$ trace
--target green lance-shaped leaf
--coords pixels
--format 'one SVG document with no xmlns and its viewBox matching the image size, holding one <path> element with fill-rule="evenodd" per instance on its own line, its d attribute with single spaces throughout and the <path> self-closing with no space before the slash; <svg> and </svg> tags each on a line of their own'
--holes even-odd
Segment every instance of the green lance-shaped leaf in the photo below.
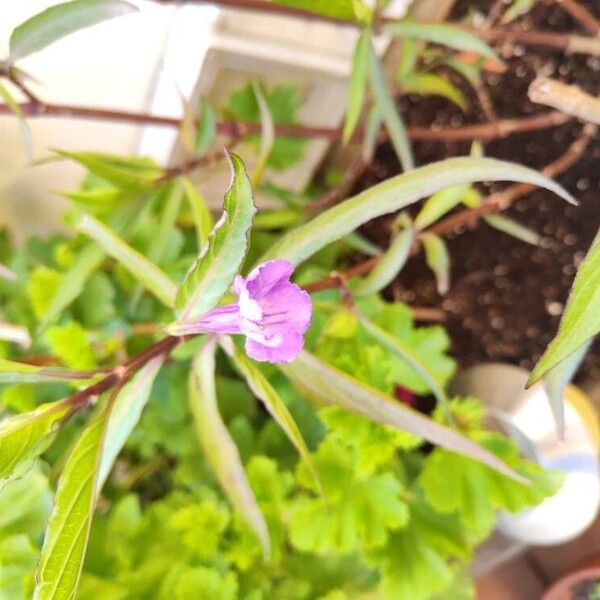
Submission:
<svg viewBox="0 0 600 600">
<path fill-rule="evenodd" d="M 513 0 L 511 6 L 507 9 L 502 18 L 501 22 L 503 25 L 507 24 L 526 13 L 531 9 L 535 1 L 536 0 Z"/>
<path fill-rule="evenodd" d="M 438 382 L 435 377 L 430 371 L 428 367 L 412 349 L 410 346 L 406 345 L 357 311 L 357 315 L 360 322 L 364 329 L 376 340 L 383 346 L 395 354 L 409 365 L 427 385 L 435 397 L 439 405 L 445 410 L 447 415 L 451 415 L 448 405 L 448 400 L 443 388 Z"/>
<path fill-rule="evenodd" d="M 68 458 L 58 483 L 53 511 L 48 523 L 36 575 L 36 585 L 33 598 L 37 600 L 69 600 L 75 597 L 83 564 L 94 511 L 98 495 L 98 484 L 99 472 L 104 446 L 106 429 L 109 415 L 110 403 L 107 403 L 92 419 L 81 434 Z"/>
<path fill-rule="evenodd" d="M 196 152 L 203 154 L 211 148 L 215 141 L 217 131 L 215 110 L 208 100 L 203 97 L 200 103 L 200 111 L 194 145 Z"/>
<path fill-rule="evenodd" d="M 422 198 L 427 197 L 450 186 L 467 184 L 479 181 L 497 181 L 501 180 L 530 183 L 549 189 L 568 201 L 575 202 L 571 195 L 561 186 L 534 170 L 512 163 L 489 158 L 459 157 L 427 165 L 389 179 L 321 213 L 310 221 L 286 233 L 261 258 L 259 262 L 272 258 L 287 259 L 296 266 L 327 245 L 341 238 L 374 218 L 400 210 Z"/>
<path fill-rule="evenodd" d="M 183 184 L 186 199 L 190 207 L 196 230 L 197 244 L 199 251 L 208 241 L 210 234 L 214 227 L 214 220 L 211 212 L 203 196 L 193 182 L 187 176 L 180 179 Z"/>
<path fill-rule="evenodd" d="M 316 2 L 313 0 L 270 0 L 275 4 L 301 9 L 335 19 L 355 21 L 361 23 L 367 23 L 371 20 L 372 13 L 371 9 L 365 3 L 360 0 L 329 0 L 326 2 Z"/>
<path fill-rule="evenodd" d="M 541 237 L 539 234 L 532 230 L 509 218 L 495 214 L 483 215 L 484 221 L 493 228 L 524 242 L 535 246 L 539 245 Z"/>
<path fill-rule="evenodd" d="M 586 343 L 558 364 L 546 372 L 542 378 L 547 393 L 550 406 L 555 420 L 558 437 L 563 440 L 565 427 L 564 412 L 564 394 L 567 386 L 572 379 L 584 358 L 591 345 L 592 340 L 588 340 Z"/>
<path fill-rule="evenodd" d="M 382 249 L 364 236 L 357 232 L 352 232 L 343 238 L 344 243 L 350 248 L 358 251 L 367 256 L 381 256 L 383 253 Z"/>
<path fill-rule="evenodd" d="M 355 292 L 360 295 L 366 295 L 379 292 L 390 284 L 401 270 L 409 257 L 411 248 L 415 235 L 415 230 L 411 225 L 404 229 L 395 237 L 390 246 L 371 272 L 363 281 Z"/>
<path fill-rule="evenodd" d="M 106 253 L 96 243 L 91 243 L 82 247 L 71 266 L 62 275 L 60 283 L 49 304 L 38 327 L 37 336 L 58 318 L 64 309 L 68 307 L 82 292 L 88 280 L 97 270 L 106 257 Z M 117 210 L 113 210 L 108 218 L 111 228 L 122 234 L 135 220 L 136 205 L 127 205 Z"/>
<path fill-rule="evenodd" d="M 444 98 L 455 104 L 464 112 L 468 109 L 468 101 L 460 89 L 450 81 L 440 75 L 432 73 L 414 73 L 405 77 L 402 82 L 402 88 L 404 92 L 413 93 L 424 96 L 436 95 Z"/>
<path fill-rule="evenodd" d="M 147 259 L 153 264 L 160 265 L 167 251 L 167 246 L 171 235 L 176 225 L 176 221 L 180 211 L 183 194 L 183 186 L 178 182 L 168 185 L 164 191 L 166 195 L 160 216 L 160 222 L 158 230 L 147 253 Z M 133 292 L 130 306 L 134 309 L 142 294 L 143 289 L 140 284 Z"/>
<path fill-rule="evenodd" d="M 367 117 L 361 152 L 361 156 L 365 162 L 369 163 L 371 162 L 375 152 L 378 136 L 383 122 L 383 118 L 380 107 L 374 104 L 370 109 Z"/>
<path fill-rule="evenodd" d="M 437 285 L 437 290 L 440 295 L 444 295 L 448 292 L 450 284 L 450 257 L 445 242 L 437 235 L 430 233 L 422 233 L 421 240 L 424 249 L 426 262 L 428 266 L 433 272 L 435 276 Z"/>
<path fill-rule="evenodd" d="M 285 404 L 277 392 L 257 367 L 241 352 L 235 346 L 230 339 L 225 338 L 223 346 L 232 357 L 235 364 L 242 374 L 254 395 L 261 400 L 265 407 L 281 428 L 295 447 L 318 483 L 318 475 L 310 453 L 303 438 L 302 434 Z"/>
<path fill-rule="evenodd" d="M 255 96 L 259 111 L 261 127 L 261 139 L 258 160 L 251 177 L 251 184 L 254 189 L 260 182 L 275 141 L 275 131 L 273 119 L 267 103 L 259 84 L 253 81 L 252 86 L 253 92 Z"/>
<path fill-rule="evenodd" d="M 88 279 L 99 267 L 106 256 L 105 252 L 100 247 L 95 244 L 91 244 L 84 247 L 78 254 L 70 268 L 65 272 L 57 289 L 51 300 L 37 331 L 38 334 L 45 329 L 57 319 L 64 309 L 68 307 L 81 293 Z"/>
<path fill-rule="evenodd" d="M 153 190 L 165 174 L 163 169 L 156 164 L 152 159 L 141 157 L 123 157 L 105 153 L 95 152 L 70 152 L 62 150 L 54 150 L 59 157 L 70 158 L 86 168 L 91 172 L 101 177 L 122 190 L 135 194 L 145 193 Z"/>
<path fill-rule="evenodd" d="M 466 438 L 456 431 L 441 425 L 405 405 L 401 404 L 378 391 L 362 383 L 333 367 L 324 363 L 306 351 L 302 351 L 293 362 L 279 367 L 297 389 L 316 401 L 328 405 L 335 405 L 369 418 L 376 422 L 409 432 L 455 452 L 469 456 L 522 483 L 525 479 L 515 472 L 490 452 Z"/>
<path fill-rule="evenodd" d="M 350 82 L 348 105 L 343 131 L 343 144 L 348 143 L 356 127 L 364 100 L 369 67 L 369 60 L 371 45 L 371 34 L 369 30 L 364 30 L 357 39 L 354 51 L 352 63 L 352 70 Z"/>
<path fill-rule="evenodd" d="M 128 245 L 108 227 L 101 222 L 89 215 L 80 216 L 74 224 L 74 228 L 94 240 L 105 252 L 111 256 L 124 267 L 145 287 L 167 306 L 171 307 L 175 306 L 175 299 L 177 292 L 177 288 L 173 281 L 159 268 L 140 253 Z"/>
<path fill-rule="evenodd" d="M 428 227 L 460 203 L 470 186 L 462 185 L 459 186 L 453 186 L 438 192 L 434 194 L 424 202 L 422 207 L 415 219 L 415 225 L 417 229 L 422 230 Z"/>
<path fill-rule="evenodd" d="M 405 172 L 414 169 L 414 161 L 411 146 L 404 123 L 400 114 L 398 111 L 393 98 L 389 91 L 383 70 L 372 44 L 369 44 L 369 72 L 372 92 L 377 106 L 380 111 L 394 149 L 400 161 L 402 167 Z"/>
<path fill-rule="evenodd" d="M 97 481 L 97 493 L 101 489 L 117 457 L 139 420 L 143 410 L 147 403 L 156 377 L 165 360 L 164 356 L 158 356 L 150 361 L 139 370 L 125 386 L 121 389 L 112 403 L 106 431 L 105 441 Z"/>
<path fill-rule="evenodd" d="M 41 454 L 48 446 L 51 436 L 59 422 L 68 415 L 72 408 L 67 400 L 41 405 L 32 412 L 20 414 L 7 418 L 0 422 L 0 490 L 8 480 L 21 475 L 31 466 L 33 459 Z"/>
<path fill-rule="evenodd" d="M 54 383 L 62 381 L 76 380 L 85 382 L 91 379 L 90 373 L 81 372 L 58 368 L 41 367 L 0 358 L 0 385 L 5 384 L 9 385 L 29 383 L 33 384 L 44 383 Z"/>
<path fill-rule="evenodd" d="M 224 198 L 223 215 L 213 231 L 206 245 L 180 287 L 176 299 L 176 306 L 181 320 L 191 320 L 214 308 L 228 289 L 241 266 L 247 250 L 249 233 L 256 210 L 252 198 L 252 189 L 242 161 L 236 154 L 228 154 L 232 172 L 232 183 Z"/>
<path fill-rule="evenodd" d="M 13 113 L 18 120 L 20 134 L 27 157 L 31 160 L 33 155 L 33 150 L 31 134 L 30 130 L 20 105 L 16 101 L 5 86 L 0 83 L 0 96 Z"/>
<path fill-rule="evenodd" d="M 138 10 L 134 5 L 122 0 L 74 0 L 53 6 L 37 14 L 14 29 L 11 35 L 9 44 L 10 52 L 9 57 L 12 62 L 34 53 L 62 38 L 78 30 L 92 26 L 108 19 L 131 13 Z"/>
<path fill-rule="evenodd" d="M 528 385 L 532 385 L 548 371 L 560 363 L 577 350 L 600 331 L 600 231 L 596 237 L 586 257 L 579 267 L 557 334 L 535 367 L 528 381 Z"/>
<path fill-rule="evenodd" d="M 384 29 L 389 35 L 397 37 L 415 39 L 446 46 L 461 51 L 469 51 L 477 53 L 485 57 L 501 62 L 491 47 L 475 35 L 463 29 L 454 26 L 442 24 L 429 24 L 405 21 L 397 23 L 389 23 L 384 26 Z"/>
<path fill-rule="evenodd" d="M 206 342 L 194 361 L 189 377 L 189 397 L 197 433 L 207 460 L 232 504 L 253 530 L 260 541 L 265 559 L 270 556 L 271 546 L 268 528 L 248 482 L 237 448 L 219 414 L 217 403 L 215 383 L 215 342 L 214 338 Z"/>
</svg>

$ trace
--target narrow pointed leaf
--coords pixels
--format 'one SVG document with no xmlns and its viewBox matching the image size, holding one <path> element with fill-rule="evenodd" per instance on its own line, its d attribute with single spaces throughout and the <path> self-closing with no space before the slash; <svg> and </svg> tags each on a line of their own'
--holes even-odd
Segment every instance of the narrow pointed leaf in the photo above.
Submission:
<svg viewBox="0 0 600 600">
<path fill-rule="evenodd" d="M 166 196 L 160 217 L 160 222 L 158 230 L 147 253 L 147 258 L 152 264 L 159 265 L 163 262 L 164 257 L 167 251 L 167 246 L 172 233 L 176 225 L 176 221 L 180 211 L 183 194 L 183 188 L 178 182 L 168 186 L 165 192 Z M 130 306 L 135 308 L 143 290 L 141 285 L 136 288 L 132 296 Z"/>
<path fill-rule="evenodd" d="M 12 478 L 22 475 L 32 464 L 33 459 L 41 454 L 47 447 L 52 434 L 59 422 L 69 414 L 71 406 L 66 400 L 42 405 L 32 412 L 16 415 L 0 421 L 0 489 Z"/>
<path fill-rule="evenodd" d="M 11 34 L 9 45 L 10 49 L 10 60 L 13 62 L 38 51 L 67 35 L 81 29 L 92 26 L 105 20 L 131 13 L 138 10 L 134 5 L 122 0 L 74 0 L 53 6 L 37 14 L 18 26 Z"/>
<path fill-rule="evenodd" d="M 211 148 L 215 141 L 217 131 L 215 110 L 208 100 L 203 97 L 200 104 L 200 113 L 194 145 L 195 151 L 198 153 L 203 154 Z"/>
<path fill-rule="evenodd" d="M 275 131 L 273 119 L 269 108 L 260 86 L 253 81 L 252 87 L 259 110 L 261 129 L 261 137 L 258 161 L 252 174 L 251 179 L 252 188 L 256 188 L 260 182 L 275 141 Z"/>
<path fill-rule="evenodd" d="M 435 274 L 437 285 L 437 290 L 440 295 L 444 295 L 448 292 L 450 284 L 450 257 L 445 242 L 437 235 L 430 233 L 425 233 L 421 235 L 421 240 L 424 249 L 426 262 L 428 266 Z"/>
<path fill-rule="evenodd" d="M 564 396 L 567 385 L 570 383 L 591 345 L 592 341 L 590 340 L 557 365 L 546 372 L 542 379 L 548 396 L 550 406 L 555 420 L 558 437 L 562 440 L 564 437 L 565 424 L 564 415 Z"/>
<path fill-rule="evenodd" d="M 414 167 L 414 161 L 411 146 L 404 123 L 388 87 L 383 70 L 376 53 L 371 44 L 370 46 L 369 69 L 372 92 L 395 151 L 405 172 L 412 170 Z"/>
<path fill-rule="evenodd" d="M 402 90 L 408 93 L 413 93 L 424 96 L 429 96 L 433 95 L 442 97 L 448 100 L 457 106 L 465 113 L 468 108 L 468 101 L 460 89 L 450 81 L 440 75 L 433 73 L 414 73 L 404 78 L 402 82 Z"/>
<path fill-rule="evenodd" d="M 557 334 L 535 367 L 528 381 L 528 385 L 532 385 L 548 371 L 560 363 L 581 347 L 600 331 L 600 231 L 596 237 L 584 260 L 579 267 L 570 294 Z"/>
<path fill-rule="evenodd" d="M 450 186 L 467 184 L 479 181 L 510 181 L 530 183 L 549 189 L 568 201 L 575 202 L 571 195 L 558 184 L 534 170 L 512 163 L 489 158 L 459 157 L 427 165 L 389 179 L 321 213 L 310 221 L 290 231 L 281 237 L 258 262 L 274 257 L 285 259 L 297 265 L 324 247 L 346 235 L 372 219 L 399 210 L 421 199 Z"/>
<path fill-rule="evenodd" d="M 188 177 L 183 177 L 182 180 L 185 192 L 185 197 L 190 206 L 193 217 L 196 230 L 197 242 L 198 250 L 201 251 L 204 245 L 208 242 L 209 236 L 214 227 L 214 220 L 211 212 L 204 198 L 193 182 Z"/>
<path fill-rule="evenodd" d="M 410 366 L 427 385 L 435 397 L 439 405 L 450 415 L 448 400 L 443 388 L 438 382 L 427 366 L 411 348 L 368 319 L 362 314 L 358 313 L 358 317 L 361 324 L 366 331 L 383 346 L 387 348 Z"/>
<path fill-rule="evenodd" d="M 159 356 L 146 363 L 119 392 L 112 404 L 106 430 L 105 442 L 97 479 L 96 490 L 99 493 L 116 459 L 139 420 L 149 398 L 156 377 L 165 360 L 164 356 Z"/>
<path fill-rule="evenodd" d="M 371 35 L 369 30 L 364 30 L 357 39 L 354 51 L 352 63 L 352 70 L 350 82 L 348 105 L 343 131 L 343 144 L 348 143 L 357 125 L 364 99 L 368 74 L 369 64 L 369 56 L 371 44 Z"/>
<path fill-rule="evenodd" d="M 90 374 L 81 372 L 58 368 L 48 367 L 42 367 L 0 358 L 0 385 L 5 384 L 12 385 L 17 384 L 30 383 L 34 384 L 41 383 L 53 383 L 61 381 L 86 381 L 90 379 Z"/>
<path fill-rule="evenodd" d="M 484 220 L 489 226 L 524 242 L 535 246 L 539 245 L 541 236 L 534 231 L 509 218 L 500 215 L 492 214 L 484 215 Z"/>
<path fill-rule="evenodd" d="M 381 258 L 375 267 L 363 281 L 356 291 L 360 295 L 366 295 L 379 292 L 390 284 L 399 273 L 409 257 L 411 248 L 415 235 L 415 231 L 413 227 L 409 226 L 402 230 L 393 240 L 389 248 Z"/>
<path fill-rule="evenodd" d="M 69 600 L 75 597 L 83 564 L 93 516 L 98 494 L 97 489 L 99 468 L 101 461 L 108 415 L 108 405 L 95 415 L 82 433 L 68 458 L 58 483 L 52 515 L 49 520 L 37 570 L 34 600 Z"/>
<path fill-rule="evenodd" d="M 95 152 L 70 152 L 62 150 L 54 150 L 59 157 L 69 158 L 86 168 L 91 172 L 101 177 L 118 188 L 133 194 L 139 194 L 151 191 L 160 181 L 165 174 L 163 169 L 156 164 L 152 159 L 140 157 L 123 157 L 105 153 Z"/>
<path fill-rule="evenodd" d="M 452 429 L 442 426 L 431 419 L 356 380 L 335 368 L 324 363 L 306 351 L 302 351 L 292 363 L 278 366 L 299 391 L 323 404 L 339 406 L 353 412 L 369 418 L 379 423 L 412 433 L 442 447 L 473 458 L 522 483 L 525 479 L 516 473 L 494 455 Z"/>
<path fill-rule="evenodd" d="M 54 295 L 53 296 L 40 324 L 37 331 L 38 334 L 45 329 L 57 319 L 64 309 L 68 307 L 81 293 L 87 281 L 90 277 L 99 267 L 106 256 L 105 252 L 97 244 L 91 244 L 82 248 L 75 259 L 73 263 L 63 275 L 62 279 Z"/>
<path fill-rule="evenodd" d="M 361 153 L 363 160 L 369 164 L 372 160 L 375 152 L 378 136 L 383 122 L 383 118 L 380 107 L 376 105 L 370 108 L 366 124 Z"/>
<path fill-rule="evenodd" d="M 415 219 L 415 225 L 418 229 L 422 230 L 428 227 L 451 210 L 461 202 L 470 186 L 453 186 L 438 192 L 434 194 L 424 202 L 422 207 Z"/>
<path fill-rule="evenodd" d="M 309 451 L 304 440 L 301 432 L 285 404 L 277 392 L 257 367 L 241 352 L 231 343 L 228 348 L 232 355 L 235 364 L 242 374 L 254 395 L 261 400 L 267 410 L 284 432 L 290 441 L 295 447 L 318 483 L 318 476 Z"/>
<path fill-rule="evenodd" d="M 31 132 L 22 110 L 20 106 L 13 97 L 5 86 L 0 83 L 0 95 L 18 120 L 20 133 L 25 151 L 30 161 L 33 155 L 33 146 Z"/>
<path fill-rule="evenodd" d="M 269 532 L 264 518 L 259 508 L 246 476 L 237 448 L 219 414 L 217 403 L 215 383 L 215 342 L 212 338 L 205 345 L 195 359 L 189 377 L 189 399 L 198 437 L 207 460 L 232 504 L 253 530 L 260 541 L 265 558 L 270 557 L 271 547 Z"/>
<path fill-rule="evenodd" d="M 468 51 L 475 52 L 485 57 L 501 62 L 491 47 L 475 35 L 463 29 L 450 25 L 421 23 L 405 21 L 406 22 L 389 23 L 384 26 L 384 29 L 389 35 L 402 38 L 416 39 L 432 43 L 443 45 L 461 51 Z"/>
<path fill-rule="evenodd" d="M 89 215 L 82 215 L 74 224 L 74 228 L 94 240 L 105 252 L 111 256 L 131 273 L 145 287 L 167 306 L 174 307 L 177 288 L 173 281 L 159 268 L 140 253 L 128 245 L 110 229 L 101 222 Z"/>
<path fill-rule="evenodd" d="M 236 154 L 229 155 L 232 173 L 231 187 L 225 195 L 222 218 L 213 231 L 206 245 L 177 292 L 176 304 L 182 320 L 190 320 L 201 315 L 216 306 L 228 289 L 239 270 L 246 254 L 249 233 L 256 210 L 252 198 L 252 189 L 242 161 Z"/>
</svg>

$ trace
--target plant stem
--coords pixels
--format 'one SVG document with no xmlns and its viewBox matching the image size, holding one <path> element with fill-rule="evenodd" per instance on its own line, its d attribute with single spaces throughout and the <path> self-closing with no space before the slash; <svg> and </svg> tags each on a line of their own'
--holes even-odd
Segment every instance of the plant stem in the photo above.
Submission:
<svg viewBox="0 0 600 600">
<path fill-rule="evenodd" d="M 584 6 L 574 0 L 554 0 L 560 6 L 587 31 L 592 35 L 596 35 L 600 34 L 600 21 L 593 16 Z"/>
<path fill-rule="evenodd" d="M 411 140 L 464 141 L 475 139 L 490 140 L 502 138 L 515 133 L 519 133 L 561 125 L 569 121 L 571 117 L 557 111 L 550 111 L 540 115 L 519 119 L 506 119 L 484 124 L 434 129 L 415 127 L 408 127 L 408 134 Z M 118 122 L 133 124 L 179 127 L 181 121 L 177 118 L 125 111 L 109 110 L 100 108 L 48 103 L 40 101 L 36 103 L 30 101 L 18 104 L 25 115 L 33 118 L 42 117 L 76 118 Z M 280 124 L 275 126 L 276 135 L 281 136 L 309 138 L 324 138 L 334 142 L 342 139 L 342 132 L 340 128 L 316 127 L 297 124 Z M 255 133 L 260 133 L 261 125 L 257 123 L 218 121 L 217 126 L 218 133 L 236 138 Z M 0 104 L 0 114 L 13 114 L 8 105 Z M 364 132 L 358 129 L 353 136 L 353 140 L 360 140 Z M 202 158 L 196 163 L 201 167 Z"/>
</svg>

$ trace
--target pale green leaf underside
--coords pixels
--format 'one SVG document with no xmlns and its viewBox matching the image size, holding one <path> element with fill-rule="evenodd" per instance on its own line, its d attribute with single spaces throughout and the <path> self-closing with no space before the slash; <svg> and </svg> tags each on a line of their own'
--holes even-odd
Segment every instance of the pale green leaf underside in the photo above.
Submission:
<svg viewBox="0 0 600 600">
<path fill-rule="evenodd" d="M 86 381 L 90 379 L 89 374 L 65 369 L 41 367 L 0 358 L 0 385 L 5 384 L 10 385 L 32 383 L 30 384 L 46 383 L 50 383 L 73 380 L 82 381 Z"/>
<path fill-rule="evenodd" d="M 265 557 L 270 557 L 271 546 L 268 528 L 248 481 L 237 448 L 219 414 L 217 403 L 215 383 L 215 340 L 209 340 L 198 354 L 190 371 L 188 385 L 190 405 L 198 437 L 207 460 L 231 503 L 254 531 L 261 543 Z"/>
<path fill-rule="evenodd" d="M 398 110 L 388 87 L 382 67 L 372 44 L 369 45 L 369 72 L 372 92 L 376 105 L 381 113 L 382 119 L 388 132 L 390 139 L 404 171 L 411 171 L 414 167 L 414 160 L 411 146 L 403 119 Z"/>
<path fill-rule="evenodd" d="M 490 214 L 483 217 L 486 223 L 490 226 L 504 233 L 529 244 L 537 246 L 539 244 L 541 237 L 538 233 L 531 229 L 526 227 L 515 221 L 502 215 Z"/>
<path fill-rule="evenodd" d="M 411 348 L 368 319 L 363 314 L 357 313 L 361 324 L 367 332 L 383 346 L 395 354 L 404 361 L 423 379 L 434 395 L 439 404 L 450 414 L 447 397 L 442 387 L 437 381 L 435 377 L 429 370 L 427 366 Z"/>
<path fill-rule="evenodd" d="M 444 295 L 448 292 L 450 284 L 450 257 L 445 243 L 443 239 L 436 235 L 431 233 L 422 233 L 421 240 L 424 249 L 426 264 L 434 273 L 436 280 L 437 290 L 440 295 Z"/>
<path fill-rule="evenodd" d="M 369 56 L 371 41 L 370 31 L 364 30 L 357 40 L 354 51 L 352 65 L 352 70 L 350 82 L 348 105 L 343 131 L 343 142 L 347 143 L 352 135 L 358 121 L 364 99 L 368 74 Z"/>
<path fill-rule="evenodd" d="M 146 363 L 120 391 L 112 404 L 106 431 L 105 442 L 97 482 L 97 493 L 101 489 L 116 459 L 139 420 L 150 395 L 154 381 L 165 359 L 164 356 L 159 356 Z"/>
<path fill-rule="evenodd" d="M 398 23 L 387 23 L 384 28 L 389 35 L 405 38 L 417 39 L 446 46 L 461 51 L 468 51 L 475 52 L 485 57 L 501 62 L 491 47 L 478 37 L 460 28 L 444 24 L 433 24 L 410 22 L 402 22 Z"/>
<path fill-rule="evenodd" d="M 378 391 L 365 385 L 333 367 L 324 363 L 306 351 L 302 351 L 293 362 L 279 367 L 282 371 L 299 390 L 321 403 L 338 406 L 369 418 L 379 423 L 409 432 L 455 452 L 469 456 L 495 469 L 499 472 L 518 481 L 524 481 L 524 479 L 491 453 L 463 436 L 455 430 L 443 426 L 412 409 L 395 401 Z"/>
<path fill-rule="evenodd" d="M 544 386 L 547 392 L 550 406 L 555 420 L 557 432 L 560 439 L 564 438 L 564 394 L 567 386 L 572 379 L 590 347 L 592 342 L 590 339 L 582 346 L 558 364 L 546 372 L 543 377 Z"/>
<path fill-rule="evenodd" d="M 273 119 L 269 107 L 259 84 L 253 81 L 252 87 L 259 110 L 261 126 L 261 139 L 258 160 L 251 177 L 252 188 L 255 188 L 260 182 L 275 141 L 275 129 Z"/>
<path fill-rule="evenodd" d="M 528 382 L 528 386 L 535 383 L 550 369 L 557 365 L 578 349 L 600 331 L 600 231 L 596 237 L 586 257 L 579 267 L 557 334 L 534 369 Z"/>
<path fill-rule="evenodd" d="M 373 269 L 357 289 L 356 293 L 360 295 L 366 295 L 376 293 L 388 286 L 395 278 L 406 262 L 410 254 L 411 247 L 415 236 L 415 232 L 413 227 L 407 227 L 396 236 L 385 253 Z"/>
<path fill-rule="evenodd" d="M 34 594 L 34 600 L 70 600 L 75 597 L 82 568 L 97 496 L 96 489 L 98 474 L 104 443 L 104 437 L 108 414 L 106 408 L 94 416 L 81 435 L 70 454 L 60 478 L 55 498 L 54 509 L 48 523 L 36 576 L 37 583 Z"/>
<path fill-rule="evenodd" d="M 450 186 L 462 185 L 479 181 L 498 181 L 502 180 L 529 183 L 549 189 L 568 201 L 574 202 L 573 198 L 563 187 L 534 170 L 512 163 L 489 158 L 458 157 L 427 165 L 389 179 L 325 211 L 310 221 L 290 231 L 279 239 L 261 259 L 282 258 L 298 265 L 322 248 L 346 235 L 365 223 L 375 218 L 401 209 L 423 198 L 431 195 Z"/>
<path fill-rule="evenodd" d="M 63 37 L 78 30 L 91 26 L 108 19 L 128 14 L 137 10 L 135 6 L 123 0 L 72 0 L 49 8 L 37 14 L 24 22 L 14 29 L 10 38 L 10 60 L 15 61 L 42 49 Z"/>
<path fill-rule="evenodd" d="M 318 480 L 317 472 L 301 432 L 285 404 L 277 392 L 257 367 L 241 352 L 234 345 L 233 350 L 233 358 L 235 363 L 255 396 L 261 400 L 268 411 L 282 429 L 290 441 L 295 447 L 311 472 Z"/>
<path fill-rule="evenodd" d="M 447 188 L 440 191 L 433 195 L 425 201 L 415 219 L 415 225 L 418 229 L 422 230 L 428 227 L 460 203 L 469 187 L 464 185 Z"/>
<path fill-rule="evenodd" d="M 112 257 L 124 267 L 145 287 L 162 302 L 169 307 L 174 306 L 177 289 L 173 281 L 158 267 L 135 249 L 126 244 L 123 240 L 104 224 L 89 215 L 82 215 L 74 225 L 75 229 L 93 239 L 106 253 Z"/>
<path fill-rule="evenodd" d="M 207 245 L 181 285 L 177 294 L 176 305 L 180 312 L 180 320 L 191 320 L 214 308 L 228 289 L 241 266 L 247 249 L 249 232 L 256 209 L 252 199 L 252 189 L 242 161 L 236 154 L 230 154 L 232 174 L 232 183 L 224 199 L 222 222 L 217 225 L 210 237 Z"/>
</svg>

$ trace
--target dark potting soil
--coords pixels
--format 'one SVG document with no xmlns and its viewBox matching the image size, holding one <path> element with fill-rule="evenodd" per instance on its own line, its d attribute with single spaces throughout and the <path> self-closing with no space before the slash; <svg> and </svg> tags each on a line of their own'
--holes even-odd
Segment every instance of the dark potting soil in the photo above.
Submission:
<svg viewBox="0 0 600 600">
<path fill-rule="evenodd" d="M 400 274 L 396 287 L 402 299 L 413 305 L 442 307 L 447 314 L 446 324 L 451 335 L 454 355 L 463 367 L 482 361 L 503 361 L 531 368 L 554 336 L 576 271 L 600 225 L 600 135 L 597 135 L 577 164 L 556 179 L 580 200 L 580 207 L 571 206 L 550 192 L 539 189 L 519 200 L 503 214 L 543 235 L 539 248 L 529 245 L 497 231 L 482 223 L 475 229 L 453 234 L 447 238 L 452 264 L 452 278 L 450 292 L 442 298 L 438 295 L 433 276 L 426 266 L 422 254 L 411 259 Z M 547 112 L 547 108 L 532 104 L 527 98 L 527 88 L 535 76 L 542 73 L 569 83 L 575 83 L 594 95 L 600 95 L 600 58 L 567 55 L 542 49 L 512 45 L 498 48 L 508 67 L 504 74 L 486 73 L 485 80 L 499 118 L 519 118 Z M 582 124 L 574 121 L 559 127 L 512 136 L 485 144 L 485 155 L 540 168 L 562 155 L 570 144 L 581 132 Z M 471 93 L 470 104 L 473 108 L 465 115 L 442 99 L 409 97 L 401 99 L 400 107 L 408 123 L 415 126 L 453 126 L 487 122 L 475 97 Z M 553 3 L 540 2 L 532 12 L 513 26 L 549 31 L 582 32 L 569 16 Z M 388 143 L 378 149 L 373 167 L 357 184 L 358 191 L 398 173 L 400 169 L 396 156 Z M 414 142 L 416 160 L 421 164 L 469 153 L 471 143 Z M 580 371 L 579 378 L 600 380 L 600 341 L 597 341 Z M 388 217 L 367 225 L 364 232 L 382 245 L 387 245 L 389 234 Z M 453 18 L 461 18 L 472 3 L 459 0 Z M 600 3 L 589 0 L 583 4 L 600 18 Z M 502 189 L 504 184 L 482 185 L 486 192 Z M 469 94 L 468 86 L 456 79 L 462 90 Z M 490 2 L 478 2 L 482 9 L 488 9 Z"/>
</svg>

